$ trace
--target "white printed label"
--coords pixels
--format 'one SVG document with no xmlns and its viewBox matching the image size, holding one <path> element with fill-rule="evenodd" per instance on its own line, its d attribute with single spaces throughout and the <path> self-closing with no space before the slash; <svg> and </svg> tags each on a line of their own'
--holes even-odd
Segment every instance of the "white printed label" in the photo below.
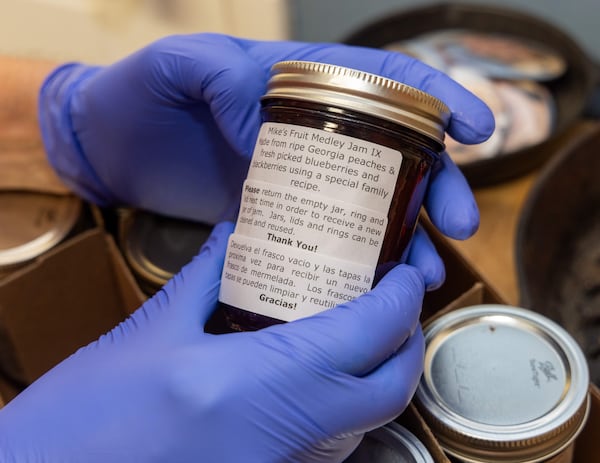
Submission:
<svg viewBox="0 0 600 463">
<path fill-rule="evenodd" d="M 287 321 L 308 316 L 354 298 L 370 289 L 388 220 L 387 216 L 402 159 L 401 152 L 380 145 L 328 131 L 281 123 L 264 123 L 261 128 L 247 179 L 244 184 L 240 210 L 234 234 L 230 237 L 219 299 L 232 306 Z"/>
</svg>

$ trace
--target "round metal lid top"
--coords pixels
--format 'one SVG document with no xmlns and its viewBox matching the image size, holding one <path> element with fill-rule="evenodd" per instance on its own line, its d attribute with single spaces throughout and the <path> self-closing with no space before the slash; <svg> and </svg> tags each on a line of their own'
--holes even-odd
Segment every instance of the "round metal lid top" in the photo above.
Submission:
<svg viewBox="0 0 600 463">
<path fill-rule="evenodd" d="M 424 330 L 427 346 L 424 372 L 416 397 L 437 430 L 441 442 L 448 452 L 468 461 L 504 461 L 502 457 L 511 454 L 511 461 L 537 461 L 559 451 L 570 442 L 583 426 L 587 413 L 589 375 L 585 358 L 578 345 L 562 327 L 537 313 L 523 309 L 499 305 L 481 305 L 454 311 L 435 320 Z"/>
<path fill-rule="evenodd" d="M 410 128 L 430 138 L 443 145 L 445 129 L 450 118 L 450 110 L 442 101 L 420 90 L 388 78 L 349 68 L 328 64 L 306 61 L 282 61 L 273 65 L 266 95 L 262 98 L 290 98 L 310 101 L 350 109 L 394 122 Z"/>
<path fill-rule="evenodd" d="M 74 226 L 81 211 L 81 200 L 74 196 L 66 196 L 27 192 L 6 191 L 0 193 L 0 214 L 2 225 L 0 229 L 0 267 L 7 267 L 20 264 L 36 257 L 54 246 L 64 239 Z"/>
</svg>

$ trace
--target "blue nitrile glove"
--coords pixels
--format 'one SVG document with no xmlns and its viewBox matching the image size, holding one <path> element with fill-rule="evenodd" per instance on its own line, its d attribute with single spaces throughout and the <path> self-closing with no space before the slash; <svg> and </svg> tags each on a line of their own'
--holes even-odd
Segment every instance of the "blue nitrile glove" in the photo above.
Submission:
<svg viewBox="0 0 600 463">
<path fill-rule="evenodd" d="M 479 99 L 443 74 L 409 57 L 393 52 L 334 44 L 313 44 L 293 42 L 261 42 L 213 34 L 196 34 L 162 39 L 110 66 L 102 68 L 71 64 L 58 68 L 47 80 L 41 91 L 40 121 L 49 158 L 62 179 L 83 197 L 103 205 L 127 204 L 165 214 L 211 223 L 234 218 L 248 165 L 261 122 L 259 98 L 265 91 L 270 68 L 277 61 L 291 59 L 319 61 L 346 66 L 389 77 L 426 91 L 443 100 L 453 110 L 448 131 L 456 140 L 466 143 L 481 142 L 491 134 L 494 124 L 492 113 Z M 479 227 L 478 211 L 468 185 L 455 165 L 445 156 L 433 175 L 426 206 L 433 223 L 447 236 L 465 239 Z M 428 263 L 427 275 L 443 275 L 441 264 L 433 252 L 418 259 Z M 440 280 L 427 282 L 431 285 L 439 284 Z"/>
<path fill-rule="evenodd" d="M 216 303 L 227 238 L 233 227 L 228 223 L 218 225 L 200 254 L 124 323 L 54 367 L 0 411 L 0 461 L 25 463 L 248 462 L 341 462 L 358 445 L 362 433 L 392 420 L 403 411 L 415 390 L 422 370 L 424 343 L 418 320 L 424 289 L 421 273 L 403 264 L 389 272 L 372 291 L 350 302 L 314 316 L 254 332 L 217 335 L 205 334 L 202 329 Z"/>
</svg>

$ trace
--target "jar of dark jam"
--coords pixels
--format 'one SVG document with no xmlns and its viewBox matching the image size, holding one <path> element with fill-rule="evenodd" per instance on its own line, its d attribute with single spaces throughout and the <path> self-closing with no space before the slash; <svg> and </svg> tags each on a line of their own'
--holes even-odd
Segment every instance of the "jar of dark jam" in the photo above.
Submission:
<svg viewBox="0 0 600 463">
<path fill-rule="evenodd" d="M 262 99 L 262 124 L 243 191 L 236 227 L 229 240 L 219 299 L 231 328 L 237 330 L 255 330 L 274 324 L 305 317 L 353 299 L 367 291 L 375 284 L 377 267 L 384 269 L 402 261 L 416 224 L 433 165 L 438 161 L 450 112 L 441 101 L 417 89 L 383 77 L 334 65 L 300 61 L 284 61 L 273 66 L 266 93 Z"/>
</svg>

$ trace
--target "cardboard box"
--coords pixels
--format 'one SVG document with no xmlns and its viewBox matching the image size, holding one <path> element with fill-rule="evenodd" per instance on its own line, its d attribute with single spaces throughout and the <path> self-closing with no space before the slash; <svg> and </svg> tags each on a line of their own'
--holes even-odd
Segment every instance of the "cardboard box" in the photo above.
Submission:
<svg viewBox="0 0 600 463">
<path fill-rule="evenodd" d="M 19 268 L 0 268 L 0 408 L 35 379 L 79 348 L 94 340 L 117 324 L 140 305 L 146 298 L 139 289 L 115 244 L 109 234 L 101 211 L 93 205 L 82 202 L 75 224 L 62 242 Z M 48 165 L 44 148 L 36 133 L 24 138 L 2 138 L 0 154 L 0 192 L 19 192 L 58 196 L 73 196 Z M 53 211 L 42 210 L 43 214 L 53 214 Z"/>
<path fill-rule="evenodd" d="M 96 339 L 122 321 L 147 298 L 140 291 L 113 240 L 103 229 L 97 227 L 75 236 L 0 281 L 0 395 L 5 403 L 20 390 L 79 348 Z"/>
</svg>

